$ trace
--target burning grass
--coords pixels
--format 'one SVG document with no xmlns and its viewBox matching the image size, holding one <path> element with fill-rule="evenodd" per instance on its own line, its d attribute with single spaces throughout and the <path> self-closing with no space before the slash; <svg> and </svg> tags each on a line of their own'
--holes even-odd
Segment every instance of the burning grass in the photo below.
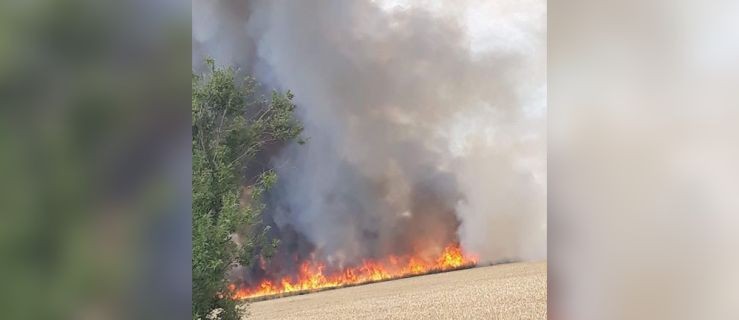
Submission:
<svg viewBox="0 0 739 320">
<path fill-rule="evenodd" d="M 382 260 L 367 260 L 357 267 L 351 267 L 325 274 L 326 265 L 321 262 L 307 261 L 302 264 L 298 275 L 284 277 L 278 281 L 264 280 L 252 287 L 240 286 L 233 284 L 229 286 L 232 298 L 238 300 L 257 301 L 331 289 L 358 285 L 434 273 L 470 268 L 476 266 L 477 260 L 476 256 L 463 253 L 457 244 L 446 246 L 439 256 L 434 259 L 424 259 L 417 255 L 399 257 L 394 255 Z"/>
</svg>

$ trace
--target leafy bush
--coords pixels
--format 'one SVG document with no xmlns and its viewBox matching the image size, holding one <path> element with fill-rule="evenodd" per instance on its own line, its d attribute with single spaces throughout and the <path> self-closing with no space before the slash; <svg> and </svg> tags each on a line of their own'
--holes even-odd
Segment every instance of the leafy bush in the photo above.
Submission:
<svg viewBox="0 0 739 320">
<path fill-rule="evenodd" d="M 297 139 L 303 128 L 294 116 L 293 96 L 291 92 L 282 93 L 273 91 L 270 100 L 256 96 L 257 83 L 253 78 L 244 79 L 243 85 L 236 84 L 234 70 L 217 68 L 212 60 L 208 60 L 209 71 L 208 75 L 193 75 L 192 89 L 193 229 L 193 275 L 193 319 L 204 318 L 219 308 L 218 317 L 222 319 L 239 319 L 235 301 L 228 298 L 226 274 L 233 266 L 251 264 L 251 260 L 260 255 L 266 255 L 278 244 L 266 242 L 266 227 L 262 224 L 260 214 L 264 208 L 261 198 L 264 192 L 275 183 L 277 178 L 273 170 L 259 168 L 254 160 L 263 153 L 267 145 L 283 143 Z M 239 246 L 233 239 L 237 233 L 240 240 Z"/>
</svg>

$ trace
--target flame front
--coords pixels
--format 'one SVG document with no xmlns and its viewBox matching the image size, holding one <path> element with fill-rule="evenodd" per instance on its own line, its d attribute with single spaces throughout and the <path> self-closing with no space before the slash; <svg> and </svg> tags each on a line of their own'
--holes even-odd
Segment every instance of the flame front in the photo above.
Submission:
<svg viewBox="0 0 739 320">
<path fill-rule="evenodd" d="M 464 254 L 458 245 L 448 245 L 436 259 L 425 260 L 418 256 L 390 256 L 386 259 L 377 261 L 373 260 L 366 260 L 361 265 L 324 275 L 326 265 L 320 262 L 312 261 L 306 261 L 300 265 L 299 274 L 295 277 L 285 277 L 278 281 L 263 280 L 257 285 L 250 287 L 238 287 L 234 284 L 228 285 L 234 299 L 247 299 L 265 296 L 282 294 L 299 291 L 306 291 L 372 282 L 439 271 L 445 271 L 475 265 L 477 261 L 476 256 Z"/>
</svg>

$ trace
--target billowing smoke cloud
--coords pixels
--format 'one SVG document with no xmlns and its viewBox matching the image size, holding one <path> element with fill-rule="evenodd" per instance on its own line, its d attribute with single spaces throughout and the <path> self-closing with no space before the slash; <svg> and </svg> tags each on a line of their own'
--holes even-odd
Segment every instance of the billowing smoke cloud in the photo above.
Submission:
<svg viewBox="0 0 739 320">
<path fill-rule="evenodd" d="M 254 1 L 244 5 L 237 1 L 193 1 L 193 61 L 195 69 L 203 55 L 213 56 L 219 64 L 235 65 L 254 73 L 269 86 L 293 90 L 309 143 L 287 147 L 274 160 L 280 175 L 280 187 L 272 194 L 270 216 L 283 240 L 283 250 L 303 250 L 305 240 L 323 259 L 336 264 L 351 263 L 357 259 L 411 251 L 432 254 L 448 243 L 459 240 L 465 250 L 479 254 L 483 262 L 546 258 L 546 40 L 545 1 L 454 1 L 447 4 L 358 1 Z"/>
</svg>

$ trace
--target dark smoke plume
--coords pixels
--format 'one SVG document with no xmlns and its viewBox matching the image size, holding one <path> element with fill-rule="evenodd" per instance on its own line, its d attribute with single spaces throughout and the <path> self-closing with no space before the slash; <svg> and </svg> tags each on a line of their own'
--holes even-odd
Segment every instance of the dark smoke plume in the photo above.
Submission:
<svg viewBox="0 0 739 320">
<path fill-rule="evenodd" d="M 313 254 L 333 265 L 346 265 L 368 258 L 408 252 L 433 253 L 451 242 L 459 241 L 464 250 L 478 254 L 483 262 L 546 259 L 546 1 L 482 1 L 416 2 L 409 4 L 404 1 L 193 1 L 193 66 L 195 70 L 204 56 L 213 56 L 218 64 L 237 66 L 252 73 L 268 86 L 293 90 L 309 143 L 287 147 L 271 161 L 279 168 L 280 184 L 271 195 L 268 215 L 285 256 Z"/>
</svg>

